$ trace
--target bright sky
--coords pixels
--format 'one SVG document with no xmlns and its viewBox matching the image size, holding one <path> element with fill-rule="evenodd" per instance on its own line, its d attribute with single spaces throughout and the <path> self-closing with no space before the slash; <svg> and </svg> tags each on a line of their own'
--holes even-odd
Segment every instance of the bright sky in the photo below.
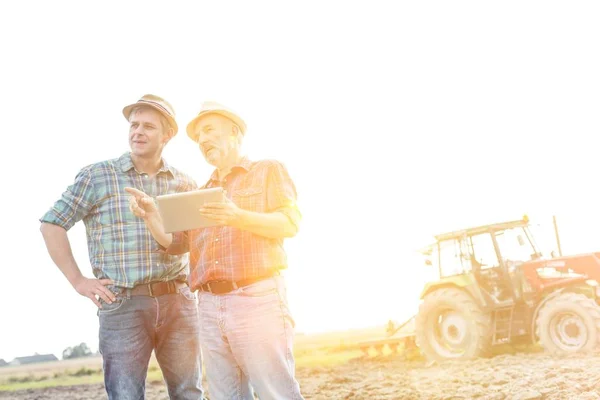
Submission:
<svg viewBox="0 0 600 400">
<path fill-rule="evenodd" d="M 300 234 L 287 242 L 289 299 L 301 333 L 370 326 L 404 318 L 414 313 L 427 269 L 414 251 L 430 242 L 434 233 L 520 217 L 525 213 L 550 228 L 552 214 L 558 216 L 564 253 L 599 250 L 598 145 L 600 98 L 599 7 L 596 2 L 479 2 L 250 2 L 113 2 L 19 1 L 0 5 L 0 33 L 3 37 L 0 81 L 3 134 L 4 178 L 0 204 L 4 213 L 2 272 L 0 288 L 0 359 L 50 351 L 60 357 L 64 348 L 85 341 L 96 351 L 98 323 L 93 303 L 77 294 L 50 260 L 39 232 L 39 219 L 86 164 L 118 156 L 128 149 L 127 124 L 120 109 L 148 92 L 163 96 L 174 105 L 181 130 L 163 154 L 170 163 L 204 182 L 211 171 L 183 129 L 205 100 L 218 100 L 239 111 L 249 125 L 245 147 L 250 158 L 275 157 L 286 164 L 296 184 L 304 219 Z M 79 265 L 87 276 L 91 276 L 82 222 L 68 233 Z"/>
</svg>

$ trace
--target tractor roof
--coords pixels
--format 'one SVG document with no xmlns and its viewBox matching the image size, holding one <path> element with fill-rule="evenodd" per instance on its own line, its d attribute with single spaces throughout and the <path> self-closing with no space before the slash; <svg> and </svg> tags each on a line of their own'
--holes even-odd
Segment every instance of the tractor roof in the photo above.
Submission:
<svg viewBox="0 0 600 400">
<path fill-rule="evenodd" d="M 528 226 L 529 222 L 529 218 L 525 215 L 523 219 L 519 220 L 497 223 L 493 224 L 474 227 L 450 232 L 441 234 L 435 236 L 435 238 L 438 242 L 442 241 L 455 239 L 460 238 L 466 236 L 472 236 L 480 234 L 485 233 L 500 231 L 510 229 L 518 227 L 523 227 Z"/>
</svg>

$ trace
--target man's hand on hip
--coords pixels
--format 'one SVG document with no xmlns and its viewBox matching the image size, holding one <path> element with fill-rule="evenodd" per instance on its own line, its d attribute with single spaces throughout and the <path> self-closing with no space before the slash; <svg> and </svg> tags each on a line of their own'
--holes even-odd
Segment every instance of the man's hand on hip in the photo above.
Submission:
<svg viewBox="0 0 600 400">
<path fill-rule="evenodd" d="M 104 301 L 109 304 L 116 300 L 116 296 L 104 285 L 109 285 L 113 284 L 113 281 L 109 279 L 91 279 L 82 276 L 77 280 L 73 286 L 80 295 L 90 298 L 98 308 L 102 308 L 101 304 L 99 301 L 100 297 Z M 95 297 L 98 296 L 98 299 Z"/>
</svg>

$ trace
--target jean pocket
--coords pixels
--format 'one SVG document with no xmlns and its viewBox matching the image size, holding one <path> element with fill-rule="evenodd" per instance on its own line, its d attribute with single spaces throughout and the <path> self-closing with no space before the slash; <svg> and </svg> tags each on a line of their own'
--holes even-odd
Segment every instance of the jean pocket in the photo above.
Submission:
<svg viewBox="0 0 600 400">
<path fill-rule="evenodd" d="M 277 292 L 277 286 L 276 282 L 272 279 L 268 279 L 243 287 L 239 289 L 238 294 L 249 297 L 263 297 L 278 293 Z"/>
<path fill-rule="evenodd" d="M 104 314 L 108 314 L 113 313 L 120 309 L 126 301 L 126 298 L 121 297 L 117 297 L 115 301 L 114 301 L 110 304 L 107 303 L 101 299 L 99 300 L 102 306 L 103 307 L 98 309 L 98 315 Z"/>
<path fill-rule="evenodd" d="M 197 301 L 197 297 L 195 293 L 191 291 L 191 289 L 187 286 L 179 290 L 179 293 L 187 300 L 196 302 Z"/>
</svg>

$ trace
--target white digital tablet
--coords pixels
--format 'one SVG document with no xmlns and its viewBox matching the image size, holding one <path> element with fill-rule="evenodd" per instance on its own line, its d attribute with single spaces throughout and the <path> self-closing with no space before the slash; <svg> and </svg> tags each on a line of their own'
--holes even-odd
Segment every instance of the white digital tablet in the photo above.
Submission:
<svg viewBox="0 0 600 400">
<path fill-rule="evenodd" d="M 187 192 L 169 194 L 156 197 L 159 212 L 162 219 L 164 228 L 166 233 L 171 233 L 213 226 L 216 224 L 215 221 L 200 215 L 199 208 L 206 203 L 221 202 L 225 200 L 224 191 L 222 187 L 215 187 L 217 188 L 200 189 Z"/>
</svg>

